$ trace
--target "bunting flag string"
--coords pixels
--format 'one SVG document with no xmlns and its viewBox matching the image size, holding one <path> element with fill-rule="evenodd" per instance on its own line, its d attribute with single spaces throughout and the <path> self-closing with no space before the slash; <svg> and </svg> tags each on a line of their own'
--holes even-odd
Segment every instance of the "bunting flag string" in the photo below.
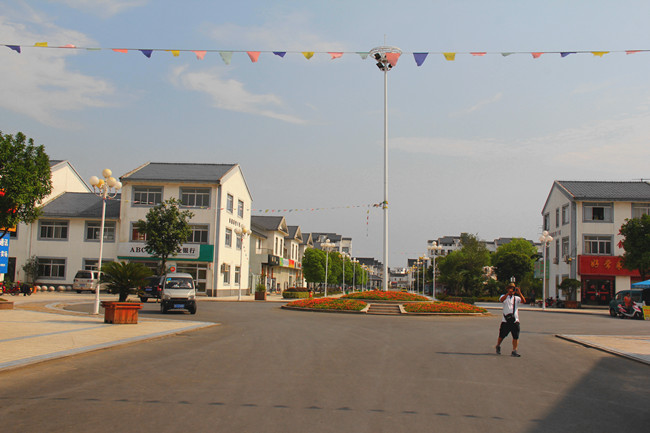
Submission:
<svg viewBox="0 0 650 433">
<path fill-rule="evenodd" d="M 194 53 L 198 60 L 203 60 L 208 53 L 218 53 L 225 64 L 230 66 L 234 53 L 246 53 L 252 63 L 257 63 L 261 54 L 272 54 L 284 59 L 287 54 L 301 54 L 307 61 L 318 55 L 327 55 L 332 60 L 339 59 L 347 54 L 354 54 L 363 60 L 367 59 L 369 52 L 365 51 L 348 52 L 342 51 L 281 51 L 221 50 L 217 49 L 205 50 L 166 48 L 162 49 L 154 48 L 123 48 L 81 47 L 71 44 L 56 46 L 50 45 L 46 42 L 37 42 L 33 45 L 1 44 L 18 54 L 25 54 L 24 48 L 51 49 L 62 49 L 84 51 L 111 51 L 124 54 L 134 51 L 139 51 L 146 57 L 150 59 L 154 53 L 163 52 L 171 53 L 173 57 L 180 57 L 181 53 Z M 390 52 L 385 54 L 389 63 L 394 67 L 402 54 L 412 54 L 416 66 L 420 67 L 432 55 L 441 55 L 447 61 L 455 61 L 459 55 L 468 55 L 472 57 L 484 57 L 497 54 L 506 57 L 523 54 L 532 56 L 534 60 L 539 58 L 543 55 L 558 54 L 563 58 L 573 54 L 590 54 L 595 57 L 602 58 L 606 55 L 619 53 L 627 55 L 650 52 L 650 49 L 634 49 L 636 50 L 584 51 L 530 51 L 496 52 L 479 51 L 457 52 L 436 51 L 424 52 Z"/>
<path fill-rule="evenodd" d="M 333 210 L 345 209 L 364 208 L 368 208 L 368 213 L 371 208 L 381 208 L 383 205 L 383 201 L 382 203 L 359 205 L 352 205 L 344 206 L 328 207 L 306 208 L 297 208 L 275 209 L 252 209 L 252 212 L 265 213 L 281 213 L 304 212 L 324 211 Z"/>
</svg>

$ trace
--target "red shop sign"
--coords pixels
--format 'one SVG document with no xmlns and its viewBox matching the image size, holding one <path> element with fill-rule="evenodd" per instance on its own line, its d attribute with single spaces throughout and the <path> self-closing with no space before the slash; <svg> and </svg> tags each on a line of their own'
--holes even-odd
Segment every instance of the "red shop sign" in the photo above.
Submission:
<svg viewBox="0 0 650 433">
<path fill-rule="evenodd" d="M 629 276 L 640 277 L 638 270 L 630 271 L 623 266 L 622 257 L 616 256 L 603 256 L 579 255 L 578 272 L 582 275 L 594 275 Z"/>
</svg>

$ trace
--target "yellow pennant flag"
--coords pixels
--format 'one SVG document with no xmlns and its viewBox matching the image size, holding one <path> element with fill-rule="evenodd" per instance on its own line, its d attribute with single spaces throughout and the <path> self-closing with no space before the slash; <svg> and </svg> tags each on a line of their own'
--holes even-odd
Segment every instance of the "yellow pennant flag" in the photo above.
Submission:
<svg viewBox="0 0 650 433">
<path fill-rule="evenodd" d="M 178 50 L 171 50 L 171 52 L 174 57 L 178 57 L 180 55 L 180 51 Z"/>
<path fill-rule="evenodd" d="M 591 53 L 594 54 L 592 55 L 603 58 L 601 57 L 605 56 L 604 55 L 609 53 L 609 51 L 596 51 Z"/>
<path fill-rule="evenodd" d="M 449 61 L 454 61 L 456 53 L 450 52 L 452 53 L 443 53 L 446 60 Z"/>
<path fill-rule="evenodd" d="M 39 42 L 35 43 L 35 46 L 42 47 L 47 47 L 48 45 L 48 43 L 46 42 Z"/>
<path fill-rule="evenodd" d="M 303 54 L 305 58 L 309 60 L 311 58 L 314 56 L 314 52 L 304 52 L 301 54 Z"/>
</svg>

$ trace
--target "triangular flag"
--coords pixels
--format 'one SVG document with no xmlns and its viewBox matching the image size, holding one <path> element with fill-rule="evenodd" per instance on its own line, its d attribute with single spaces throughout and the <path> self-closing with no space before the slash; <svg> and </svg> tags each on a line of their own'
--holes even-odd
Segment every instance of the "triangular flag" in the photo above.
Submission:
<svg viewBox="0 0 650 433">
<path fill-rule="evenodd" d="M 228 65 L 232 62 L 231 61 L 233 53 L 231 52 L 220 52 L 220 55 L 225 64 Z"/>
<path fill-rule="evenodd" d="M 128 49 L 111 49 L 115 52 L 124 53 L 128 53 Z"/>
<path fill-rule="evenodd" d="M 396 65 L 401 54 L 402 53 L 392 52 L 387 52 L 385 55 L 388 61 L 393 67 Z"/>
<path fill-rule="evenodd" d="M 625 51 L 627 55 L 632 54 L 638 53 L 642 51 L 640 50 L 627 50 Z"/>
<path fill-rule="evenodd" d="M 101 48 L 94 48 L 90 47 L 92 48 L 86 48 L 86 50 L 91 51 L 101 51 Z"/>
<path fill-rule="evenodd" d="M 66 45 L 59 47 L 61 48 L 76 48 L 76 46 L 72 44 L 68 44 Z"/>
<path fill-rule="evenodd" d="M 48 45 L 48 43 L 46 42 L 39 42 L 35 43 L 35 46 L 40 47 L 47 47 Z"/>
<path fill-rule="evenodd" d="M 273 52 L 273 54 L 282 58 L 286 55 L 286 52 Z"/>
<path fill-rule="evenodd" d="M 355 53 L 357 54 L 364 60 L 368 57 L 369 53 L 367 52 L 359 52 Z"/>
<path fill-rule="evenodd" d="M 171 50 L 172 55 L 175 57 L 179 57 L 180 53 L 180 50 Z"/>
<path fill-rule="evenodd" d="M 609 51 L 596 51 L 591 53 L 594 54 L 592 55 L 603 58 L 601 57 L 605 56 L 604 55 L 609 53 Z"/>
<path fill-rule="evenodd" d="M 503 52 L 500 54 L 504 57 L 510 56 L 511 55 L 515 53 L 512 52 Z"/>
<path fill-rule="evenodd" d="M 315 52 L 302 52 L 303 56 L 307 59 L 309 60 L 309 59 L 313 57 L 314 53 Z"/>
<path fill-rule="evenodd" d="M 138 51 L 141 51 L 147 58 L 151 58 L 151 57 L 153 50 L 149 49 L 141 49 Z"/>
<path fill-rule="evenodd" d="M 543 54 L 545 53 L 542 52 L 535 52 L 531 53 L 534 59 L 540 58 L 539 57 Z"/>
<path fill-rule="evenodd" d="M 206 54 L 206 51 L 204 50 L 193 50 L 192 52 L 196 54 L 197 60 L 203 60 Z M 231 55 L 232 57 L 232 53 L 230 53 Z M 229 64 L 229 62 L 226 63 Z M 222 56 L 223 58 L 223 55 Z"/>
<path fill-rule="evenodd" d="M 416 64 L 418 67 L 422 65 L 428 55 L 428 53 L 413 53 L 413 54 Z"/>
<path fill-rule="evenodd" d="M 447 61 L 454 61 L 456 53 L 452 52 L 446 52 L 448 53 L 443 53 L 444 56 Z"/>
<path fill-rule="evenodd" d="M 12 50 L 16 51 L 17 53 L 21 53 L 21 47 L 16 45 L 5 45 Z"/>
<path fill-rule="evenodd" d="M 470 54 L 473 56 L 485 56 L 486 54 L 486 52 L 471 52 Z"/>
<path fill-rule="evenodd" d="M 576 54 L 576 52 L 561 52 L 561 56 L 562 58 L 566 57 L 571 54 Z"/>
<path fill-rule="evenodd" d="M 260 54 L 260 51 L 256 52 L 248 51 L 250 52 L 246 52 L 253 63 L 257 62 Z"/>
<path fill-rule="evenodd" d="M 331 55 L 331 59 L 336 59 L 342 57 L 343 53 L 344 52 L 329 52 L 327 53 Z"/>
</svg>

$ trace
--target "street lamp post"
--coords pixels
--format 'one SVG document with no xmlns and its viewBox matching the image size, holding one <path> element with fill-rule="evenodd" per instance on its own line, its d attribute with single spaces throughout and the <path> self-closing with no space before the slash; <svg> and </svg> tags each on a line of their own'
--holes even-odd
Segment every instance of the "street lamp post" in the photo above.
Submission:
<svg viewBox="0 0 650 433">
<path fill-rule="evenodd" d="M 542 303 L 542 307 L 545 311 L 546 307 L 546 283 L 547 277 L 546 273 L 547 263 L 547 250 L 548 244 L 554 239 L 545 229 L 539 239 L 543 246 L 543 264 L 544 268 L 543 275 L 543 282 Z"/>
<path fill-rule="evenodd" d="M 442 249 L 442 247 L 438 245 L 436 241 L 434 241 L 431 243 L 433 244 L 428 247 L 429 251 L 431 251 L 432 263 L 432 298 L 435 299 L 436 273 L 435 261 L 436 257 L 438 254 Z"/>
<path fill-rule="evenodd" d="M 100 227 L 99 240 L 100 242 L 98 263 L 97 270 L 101 271 L 102 260 L 105 222 L 106 204 L 106 200 L 115 198 L 122 186 L 121 182 L 112 176 L 112 171 L 109 169 L 105 169 L 101 172 L 104 179 L 100 179 L 96 176 L 93 176 L 88 180 L 93 188 L 93 193 L 102 199 L 102 214 Z M 98 315 L 99 313 L 99 300 L 100 284 L 98 283 L 95 289 L 95 298 L 93 314 Z"/>
<path fill-rule="evenodd" d="M 327 293 L 328 271 L 328 265 L 329 251 L 336 245 L 333 243 L 331 243 L 329 239 L 325 239 L 327 240 L 321 244 L 321 248 L 325 250 L 326 252 L 326 265 L 325 282 L 325 286 L 324 297 L 327 297 Z"/>
<path fill-rule="evenodd" d="M 250 235 L 251 232 L 245 228 L 237 228 L 235 231 L 241 243 L 240 254 L 239 280 L 238 297 L 238 301 L 241 301 L 241 292 L 243 276 L 243 259 L 244 241 L 246 236 Z"/>
<path fill-rule="evenodd" d="M 353 292 L 356 291 L 356 274 L 357 264 L 359 263 L 357 259 L 352 259 L 351 262 L 352 262 L 353 270 Z"/>
<path fill-rule="evenodd" d="M 426 283 L 425 276 L 426 264 L 427 260 L 426 259 L 426 255 L 421 257 L 422 267 L 422 294 L 424 297 L 425 291 L 425 281 Z"/>
<path fill-rule="evenodd" d="M 345 252 L 341 252 L 342 268 L 343 269 L 342 276 L 342 294 L 345 295 L 345 266 L 346 256 L 347 256 Z"/>
<path fill-rule="evenodd" d="M 396 63 L 401 53 L 400 49 L 396 47 L 386 46 L 380 46 L 370 50 L 369 54 L 377 61 L 376 65 L 380 70 L 384 72 L 384 199 L 383 203 L 384 225 L 383 260 L 383 290 L 388 291 L 388 117 L 387 94 L 388 87 L 387 73 Z"/>
</svg>

